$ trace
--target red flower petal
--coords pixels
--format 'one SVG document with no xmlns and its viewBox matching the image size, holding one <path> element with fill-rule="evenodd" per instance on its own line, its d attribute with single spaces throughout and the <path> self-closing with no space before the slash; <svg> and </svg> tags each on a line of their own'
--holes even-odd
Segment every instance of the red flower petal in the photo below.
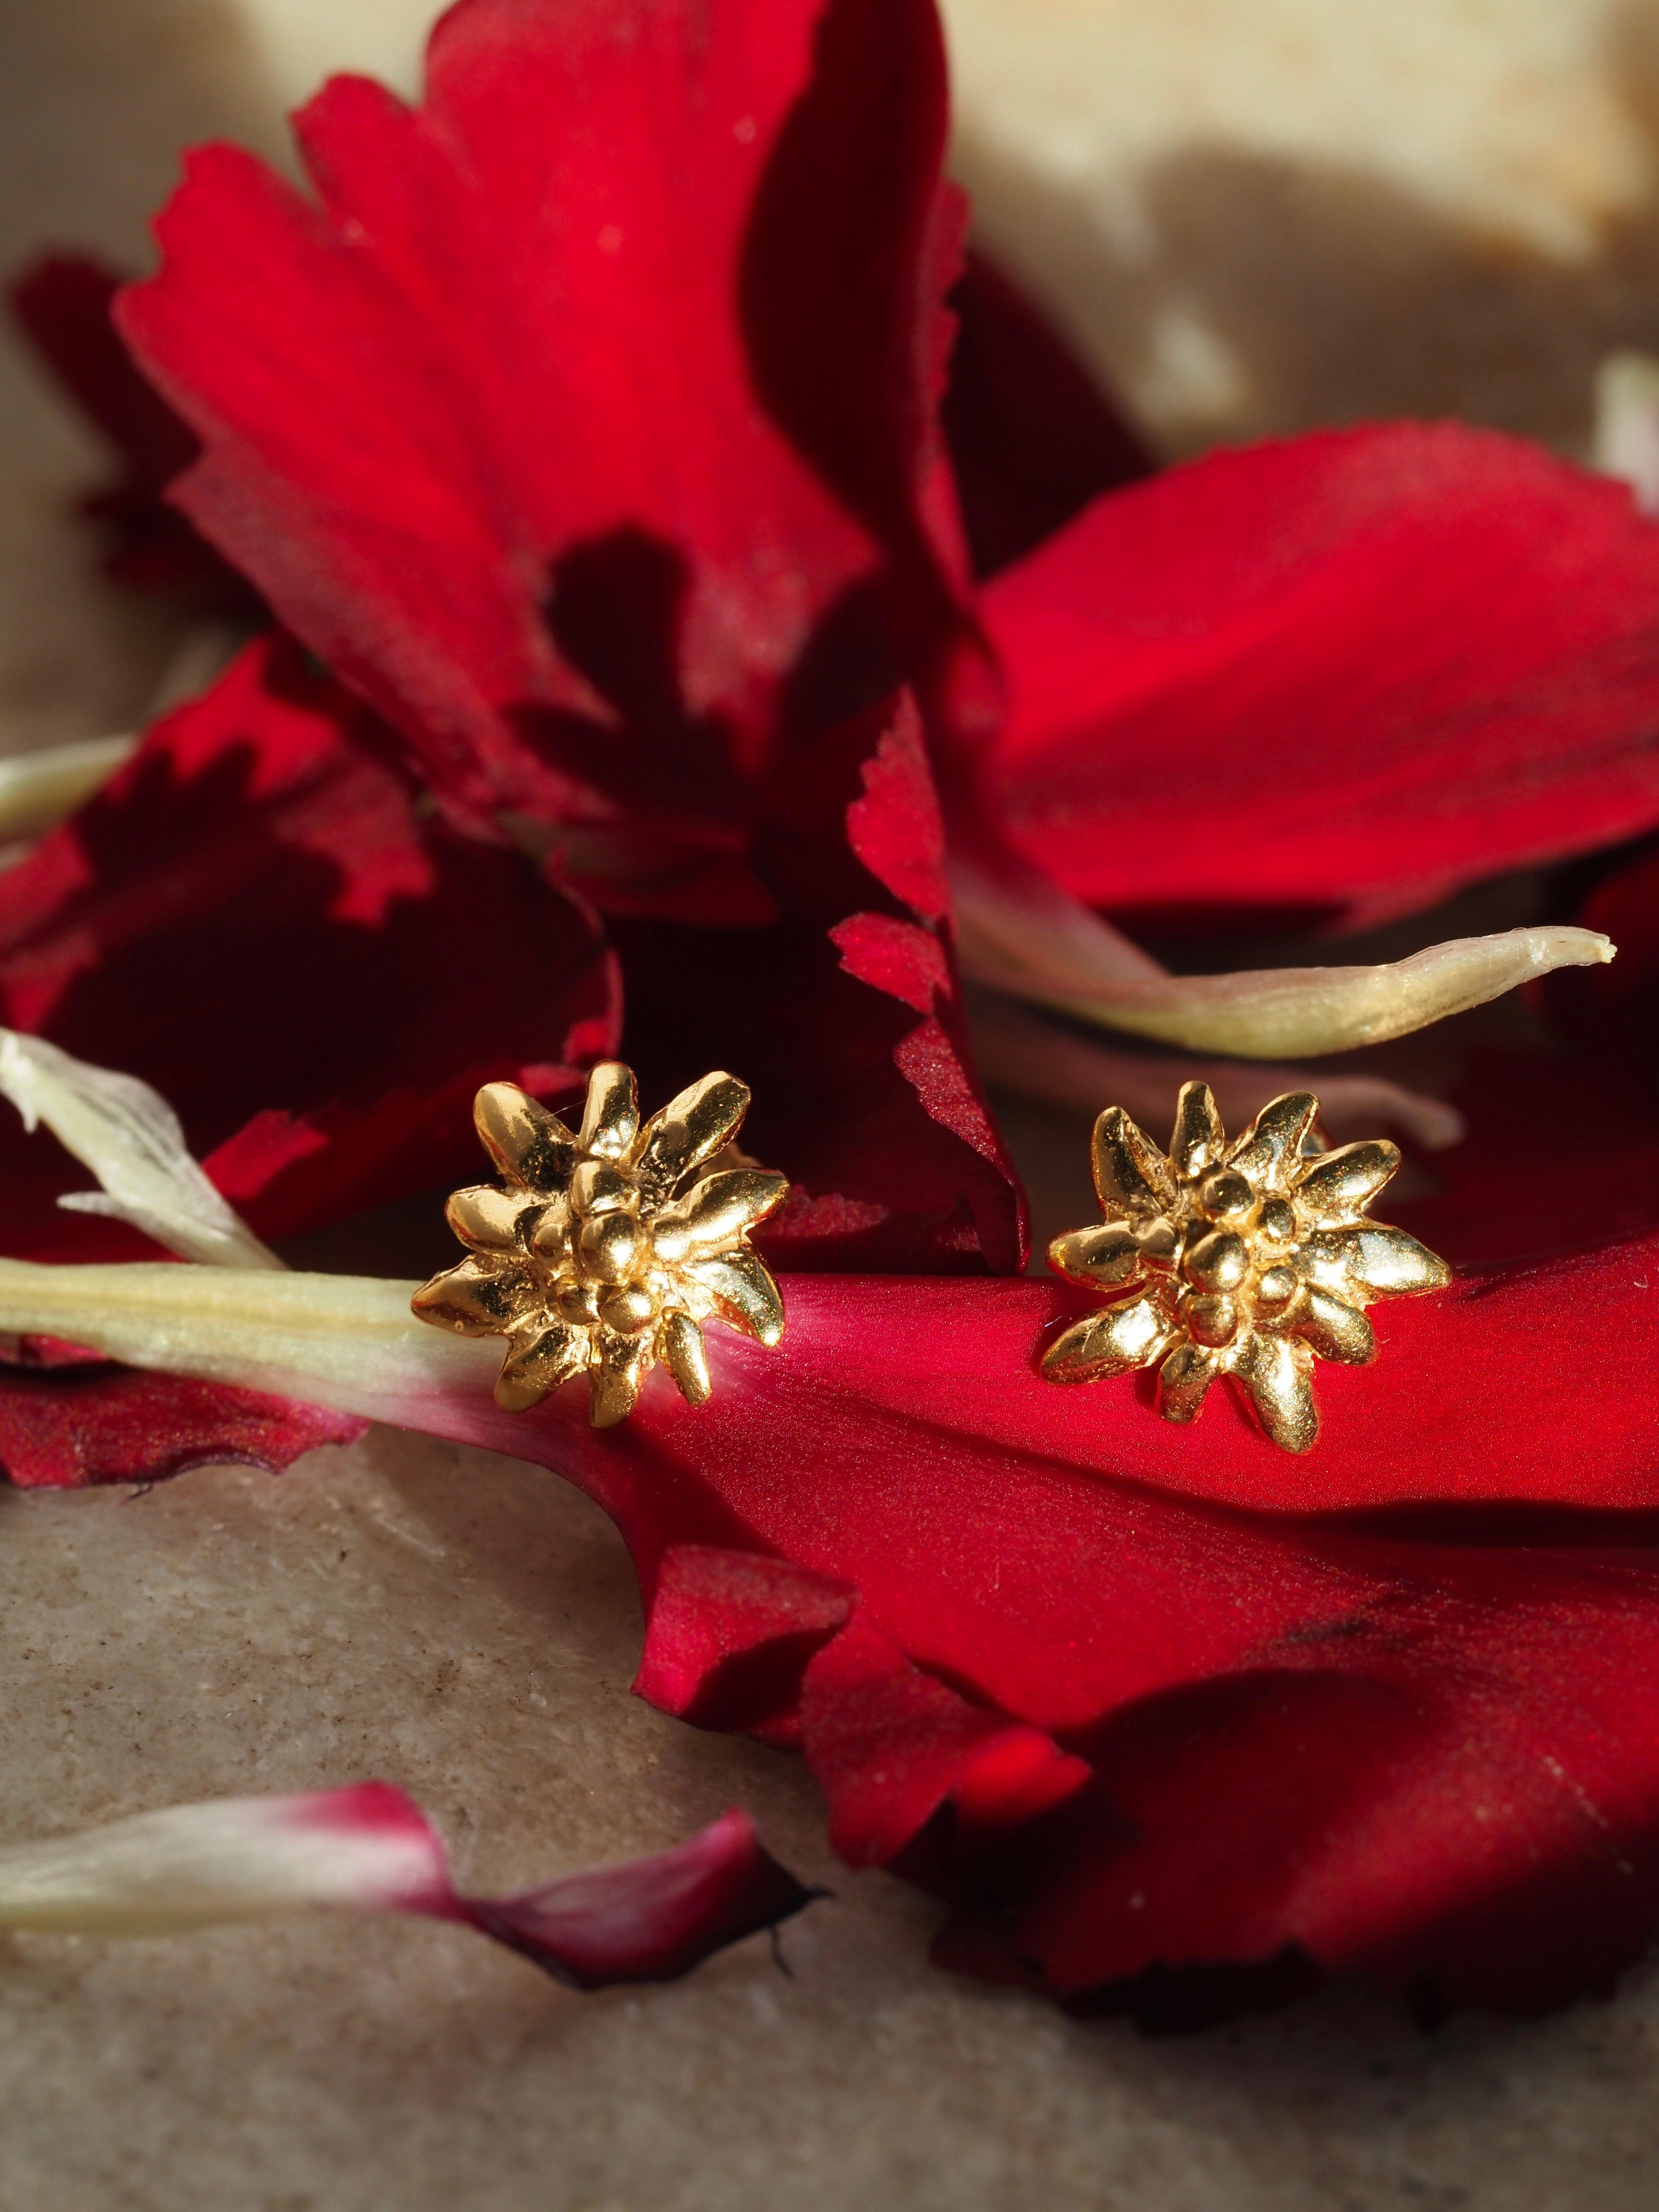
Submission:
<svg viewBox="0 0 1659 2212">
<path fill-rule="evenodd" d="M 1401 424 L 1325 434 L 1209 459 L 1097 504 L 1060 536 L 988 588 L 985 617 L 1009 675 L 1012 714 L 993 754 L 997 801 L 1022 847 L 1080 897 L 1114 908 L 1297 904 L 1357 919 L 1428 904 L 1466 880 L 1607 842 L 1658 821 L 1659 532 L 1634 512 L 1628 493 L 1518 441 L 1459 427 Z"/>
<path fill-rule="evenodd" d="M 976 576 L 990 576 L 1022 557 L 1073 519 L 1097 495 L 1152 474 L 1154 461 L 1135 432 L 1112 408 L 1096 380 L 1030 300 L 983 254 L 969 249 L 965 270 L 949 297 L 958 326 L 941 414 Z"/>
<path fill-rule="evenodd" d="M 778 0 L 704 10 L 682 0 L 465 0 L 434 33 L 425 106 L 412 112 L 366 81 L 336 79 L 296 120 L 319 206 L 235 150 L 203 152 L 161 224 L 167 267 L 124 301 L 122 328 L 205 446 L 177 496 L 308 643 L 398 728 L 445 798 L 491 824 L 503 808 L 599 825 L 621 819 L 718 860 L 749 811 L 743 793 L 787 719 L 833 719 L 872 696 L 819 696 L 826 624 L 842 637 L 894 563 L 907 605 L 938 594 L 933 549 L 947 528 L 945 480 L 928 426 L 946 327 L 936 304 L 944 82 L 936 21 L 926 0 Z"/>
<path fill-rule="evenodd" d="M 198 455 L 199 441 L 137 368 L 112 319 L 112 303 L 124 278 L 95 258 L 76 255 L 51 255 L 34 262 L 9 287 L 10 309 L 39 356 L 125 465 L 123 479 L 87 501 L 86 511 L 113 532 L 107 569 L 118 580 L 139 587 L 184 588 L 214 611 L 251 613 L 258 605 L 253 593 L 162 495 L 166 485 Z"/>
<path fill-rule="evenodd" d="M 166 719 L 104 792 L 0 881 L 0 1004 L 9 1025 L 42 1034 L 84 1059 L 138 1073 L 167 1097 L 225 1194 L 268 1236 L 283 1237 L 465 1173 L 471 1166 L 471 1100 L 480 1081 L 506 1075 L 544 1095 L 574 1088 L 580 1065 L 615 1048 L 614 988 L 592 923 L 522 859 L 422 822 L 368 714 L 278 640 L 252 646 L 204 699 Z M 9 1115 L 0 1135 L 8 1249 L 46 1257 L 137 1250 L 131 1231 L 54 1208 L 54 1194 L 86 1179 L 45 1137 L 27 1139 Z"/>
<path fill-rule="evenodd" d="M 241 1463 L 276 1472 L 319 1445 L 351 1443 L 367 1431 L 365 1420 L 246 1389 L 144 1372 L 82 1358 L 54 1362 L 8 1359 L 0 1364 L 0 1473 L 19 1487 L 80 1487 L 97 1483 L 154 1481 L 198 1466 Z"/>
<path fill-rule="evenodd" d="M 1026 1252 L 1019 1188 L 974 1074 L 951 957 L 941 823 L 915 708 L 908 701 L 823 736 L 779 787 L 776 808 L 756 839 L 755 867 L 780 914 L 769 928 L 691 933 L 666 924 L 615 924 L 629 991 L 626 1048 L 648 1096 L 667 1096 L 715 1064 L 739 1072 L 755 1093 L 744 1145 L 793 1178 L 792 1197 L 757 1239 L 774 1262 L 792 1267 L 917 1271 L 1018 1270 Z"/>
<path fill-rule="evenodd" d="M 715 1398 L 696 1412 L 653 1383 L 626 1429 L 594 1437 L 574 1395 L 522 1419 L 456 1407 L 453 1431 L 537 1455 L 581 1482 L 619 1522 L 640 1569 L 649 1617 L 640 1687 L 687 1717 L 787 1741 L 796 1722 L 845 1852 L 890 1862 L 962 1905 L 958 1954 L 1076 1993 L 1166 1964 L 1259 1964 L 1296 1945 L 1327 1968 L 1366 1968 L 1396 1984 L 1432 1973 L 1456 1999 L 1526 2008 L 1604 1982 L 1659 1927 L 1659 1571 L 1651 1552 L 1659 1466 L 1652 1440 L 1652 1304 L 1626 1295 L 1626 1279 L 1659 1263 L 1654 1244 L 1382 1310 L 1382 1358 L 1370 1372 L 1320 1371 L 1327 1433 L 1305 1462 L 1275 1455 L 1224 1399 L 1190 1431 L 1160 1425 L 1133 1382 L 1068 1392 L 1042 1382 L 1030 1364 L 1067 1295 L 1051 1284 L 788 1280 L 789 1333 L 776 1356 L 717 1339 Z"/>
<path fill-rule="evenodd" d="M 804 1886 L 763 1849 L 750 1816 L 735 1808 L 670 1850 L 571 1876 L 506 1899 L 461 1899 L 461 1916 L 571 1986 L 585 1989 L 678 1979 L 719 1949 L 789 1917 L 822 1893 Z"/>
</svg>

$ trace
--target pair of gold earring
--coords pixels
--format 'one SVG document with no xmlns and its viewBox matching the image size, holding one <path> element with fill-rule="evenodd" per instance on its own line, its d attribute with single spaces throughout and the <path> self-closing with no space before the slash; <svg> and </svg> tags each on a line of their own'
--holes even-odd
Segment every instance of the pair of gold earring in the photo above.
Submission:
<svg viewBox="0 0 1659 2212">
<path fill-rule="evenodd" d="M 469 1256 L 419 1291 L 412 1304 L 421 1319 L 469 1335 L 504 1335 L 509 1346 L 495 1394 L 504 1408 L 524 1411 L 563 1382 L 586 1374 L 592 1423 L 609 1427 L 626 1418 L 652 1365 L 660 1359 L 689 1402 L 701 1405 L 712 1390 L 702 1330 L 713 1320 L 775 1346 L 785 1329 L 782 1296 L 748 1238 L 786 1197 L 789 1185 L 736 1148 L 750 1093 L 735 1077 L 712 1073 L 642 1123 L 633 1073 L 614 1061 L 592 1070 L 579 1131 L 507 1082 L 485 1085 L 475 1103 L 477 1131 L 501 1181 L 455 1193 L 447 1215 Z M 1040 1361 L 1048 1381 L 1076 1385 L 1157 1367 L 1159 1411 L 1168 1421 L 1192 1422 L 1218 1376 L 1231 1376 L 1273 1442 L 1294 1452 L 1310 1449 L 1319 1429 L 1311 1379 L 1315 1357 L 1364 1364 L 1376 1349 L 1364 1307 L 1377 1298 L 1443 1287 L 1450 1270 L 1407 1232 L 1370 1220 L 1368 1208 L 1400 1166 L 1398 1148 L 1383 1139 L 1328 1150 L 1317 1134 L 1316 1097 L 1298 1091 L 1275 1099 L 1229 1145 L 1208 1085 L 1191 1081 L 1181 1089 L 1170 1148 L 1164 1153 L 1120 1107 L 1107 1108 L 1094 1126 L 1091 1159 L 1103 1222 L 1056 1238 L 1048 1255 L 1056 1273 L 1110 1299 L 1056 1337 Z"/>
</svg>

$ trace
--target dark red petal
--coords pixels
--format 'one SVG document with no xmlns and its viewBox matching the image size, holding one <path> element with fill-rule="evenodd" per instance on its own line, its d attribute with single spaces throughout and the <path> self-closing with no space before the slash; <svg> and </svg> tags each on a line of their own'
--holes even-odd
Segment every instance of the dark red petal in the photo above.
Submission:
<svg viewBox="0 0 1659 2212">
<path fill-rule="evenodd" d="M 0 1472 L 19 1488 L 78 1487 L 100 1483 L 153 1481 L 200 1466 L 237 1462 L 276 1472 L 319 1445 L 352 1443 L 368 1429 L 363 1420 L 253 1391 L 127 1369 L 85 1358 L 49 1364 L 7 1360 L 0 1365 Z"/>
<path fill-rule="evenodd" d="M 183 589 L 206 611 L 244 616 L 258 612 L 258 598 L 162 495 L 166 485 L 200 453 L 199 441 L 137 368 L 112 319 L 112 301 L 125 277 L 91 256 L 43 256 L 14 280 L 8 293 L 10 309 L 38 355 L 125 465 L 125 475 L 87 500 L 84 511 L 106 526 L 112 540 L 106 568 L 118 580 L 136 587 Z"/>
<path fill-rule="evenodd" d="M 0 1005 L 8 1024 L 42 1034 L 83 1059 L 141 1076 L 170 1100 L 225 1193 L 267 1237 L 281 1237 L 466 1173 L 475 1163 L 471 1099 L 480 1081 L 507 1076 L 545 1096 L 574 1089 L 581 1066 L 615 1047 L 614 983 L 592 922 L 523 859 L 423 821 L 368 713 L 276 639 L 252 646 L 207 696 L 165 720 L 106 789 L 0 881 Z M 132 1231 L 53 1207 L 55 1192 L 88 1182 L 44 1134 L 27 1139 L 9 1113 L 0 1130 L 6 1249 L 26 1257 L 126 1255 L 137 1249 Z"/>
<path fill-rule="evenodd" d="M 1627 492 L 1519 441 L 1449 424 L 1401 424 L 1333 433 L 1211 458 L 1100 501 L 1057 538 L 988 587 L 985 617 L 1009 675 L 1012 714 L 992 756 L 996 801 L 1022 848 L 1079 896 L 1114 909 L 1299 905 L 1356 919 L 1428 904 L 1462 882 L 1625 837 L 1659 820 L 1659 531 L 1636 514 Z"/>
<path fill-rule="evenodd" d="M 975 575 L 988 577 L 1022 557 L 1072 520 L 1097 495 L 1149 476 L 1156 466 L 1148 449 L 1041 312 L 985 254 L 969 249 L 965 270 L 949 299 L 958 325 L 941 413 Z"/>
<path fill-rule="evenodd" d="M 678 1979 L 716 1951 L 793 1915 L 821 1893 L 805 1887 L 764 1850 L 749 1815 L 735 1808 L 672 1850 L 599 1870 L 580 1873 L 513 1898 L 460 1900 L 461 1917 L 542 1966 L 561 1982 L 582 1989 Z"/>
<path fill-rule="evenodd" d="M 1016 1270 L 1026 1250 L 1021 1195 L 973 1071 L 954 971 L 940 822 L 915 707 L 907 700 L 824 735 L 777 785 L 774 811 L 756 838 L 755 866 L 780 915 L 769 929 L 687 931 L 659 924 L 616 924 L 628 988 L 627 1053 L 648 1096 L 667 1096 L 715 1064 L 739 1073 L 755 1094 L 743 1144 L 792 1179 L 792 1196 L 756 1240 L 777 1265 L 910 1271 Z"/>
<path fill-rule="evenodd" d="M 434 33 L 424 106 L 413 112 L 364 80 L 334 80 L 295 125 L 319 204 L 231 149 L 202 152 L 161 225 L 166 269 L 124 300 L 122 328 L 206 448 L 178 493 L 190 514 L 257 580 L 295 631 L 397 726 L 447 800 L 492 823 L 502 808 L 601 825 L 623 818 L 697 854 L 713 823 L 742 826 L 742 796 L 787 714 L 825 717 L 868 702 L 870 673 L 827 702 L 812 672 L 886 575 L 933 559 L 947 486 L 927 428 L 945 328 L 927 292 L 934 277 L 943 91 L 936 23 L 924 0 L 760 0 L 708 10 L 680 0 L 465 0 Z M 809 274 L 823 292 L 798 328 L 771 286 Z M 811 453 L 809 466 L 766 409 Z"/>
<path fill-rule="evenodd" d="M 714 1398 L 692 1411 L 657 1376 L 624 1429 L 595 1436 L 575 1391 L 521 1419 L 456 1405 L 452 1432 L 542 1458 L 581 1483 L 620 1523 L 652 1605 L 642 1684 L 686 1716 L 787 1741 L 795 1716 L 844 1851 L 889 1862 L 957 1901 L 967 1917 L 959 1952 L 1076 1993 L 1166 1964 L 1260 1964 L 1294 1946 L 1328 1967 L 1366 1968 L 1395 1982 L 1432 1973 L 1457 1998 L 1526 2008 L 1604 1981 L 1659 1925 L 1659 1469 L 1651 1305 L 1626 1286 L 1659 1264 L 1653 1243 L 1380 1309 L 1382 1357 L 1372 1370 L 1320 1370 L 1326 1433 L 1306 1460 L 1273 1453 L 1220 1393 L 1190 1431 L 1158 1422 L 1143 1380 L 1062 1390 L 1032 1371 L 1048 1329 L 1076 1304 L 1054 1284 L 787 1279 L 787 1334 L 775 1354 L 711 1331 Z"/>
</svg>

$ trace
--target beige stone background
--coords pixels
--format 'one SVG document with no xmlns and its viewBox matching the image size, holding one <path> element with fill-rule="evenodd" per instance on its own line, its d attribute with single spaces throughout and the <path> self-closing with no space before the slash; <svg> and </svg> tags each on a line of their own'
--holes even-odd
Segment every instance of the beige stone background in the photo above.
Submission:
<svg viewBox="0 0 1659 2212">
<path fill-rule="evenodd" d="M 0 1838 L 23 1836 L 181 1798 L 389 1776 L 432 1808 L 475 1886 L 507 1886 L 668 1841 L 734 1800 L 749 1805 L 779 1850 L 838 1893 L 786 1932 L 787 1979 L 757 1941 L 672 1989 L 578 1999 L 457 1930 L 329 1922 L 125 1946 L 21 1938 L 0 1948 L 0 2212 L 1647 2212 L 1659 2188 L 1659 1977 L 1638 1969 L 1613 2000 L 1532 2025 L 1464 2018 L 1429 2037 L 1364 1990 L 1338 1990 L 1279 2017 L 1170 2042 L 945 1978 L 924 1962 L 933 1909 L 894 1882 L 831 1865 L 811 1787 L 793 1761 L 674 1725 L 629 1698 L 640 1626 L 626 1560 L 593 1510 L 538 1471 L 385 1433 L 272 1480 L 236 1469 L 194 1474 L 149 1496 L 0 1498 Z M 1169 450 L 1382 410 L 1459 412 L 1582 447 L 1595 362 L 1611 344 L 1659 342 L 1659 3 L 1570 0 L 949 0 L 962 116 L 958 158 L 990 239 L 1042 294 Z M 224 132 L 277 149 L 280 109 L 331 66 L 372 66 L 408 84 L 427 8 L 407 0 L 0 0 L 0 264 L 51 243 L 92 243 L 136 262 L 184 142 Z M 10 347 L 0 347 L 0 750 L 104 732 L 141 713 L 170 641 L 97 592 L 63 507 L 94 454 Z M 1081 1162 L 1071 1126 L 1025 1109 L 1015 1133 L 1035 1166 Z"/>
</svg>

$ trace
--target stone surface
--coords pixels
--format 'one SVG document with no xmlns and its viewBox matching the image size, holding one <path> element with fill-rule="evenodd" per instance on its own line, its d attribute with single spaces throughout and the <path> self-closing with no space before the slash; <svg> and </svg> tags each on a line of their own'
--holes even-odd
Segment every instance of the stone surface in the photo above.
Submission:
<svg viewBox="0 0 1659 2212">
<path fill-rule="evenodd" d="M 147 1495 L 10 1496 L 0 1508 L 0 1833 L 19 1837 L 186 1797 L 389 1777 L 434 1812 L 469 1881 L 504 1887 L 664 1843 L 738 1801 L 795 1867 L 837 1891 L 785 1931 L 786 1979 L 758 1938 L 672 1988 L 576 1997 L 465 1932 L 412 1923 L 319 1921 L 124 1944 L 20 1936 L 0 1948 L 0 2203 L 62 2212 L 1375 2212 L 1401 2205 L 1506 2212 L 1647 2212 L 1659 2163 L 1659 1978 L 1634 1974 L 1619 2000 L 1525 2026 L 1469 2018 L 1428 2036 L 1364 1991 L 1338 1990 L 1281 2015 L 1183 2040 L 1149 2040 L 1122 2023 L 1071 2023 L 1041 2002 L 954 1980 L 924 1961 L 933 1908 L 883 1875 L 850 1875 L 823 1851 L 812 1790 L 795 1761 L 672 1723 L 629 1697 L 640 1625 L 627 1561 L 597 1511 L 543 1472 L 380 1431 L 351 1451 L 319 1453 L 280 1480 L 235 1469 L 197 1473 Z"/>
</svg>

